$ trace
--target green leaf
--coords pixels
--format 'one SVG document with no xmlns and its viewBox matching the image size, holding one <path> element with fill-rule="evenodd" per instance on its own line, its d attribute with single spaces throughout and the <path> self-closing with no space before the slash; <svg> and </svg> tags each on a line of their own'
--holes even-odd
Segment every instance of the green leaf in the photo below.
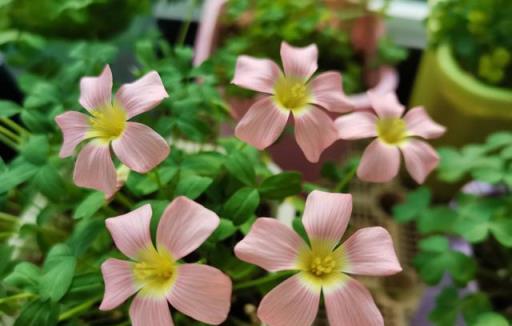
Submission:
<svg viewBox="0 0 512 326">
<path fill-rule="evenodd" d="M 458 292 L 456 288 L 452 287 L 448 287 L 443 290 L 438 296 L 436 300 L 436 306 L 429 315 L 429 319 L 437 326 L 454 326 L 457 318 L 458 312 L 458 307 L 459 301 Z"/>
<path fill-rule="evenodd" d="M 49 154 L 49 147 L 48 138 L 43 135 L 32 135 L 25 144 L 21 147 L 21 154 L 25 157 L 27 161 L 35 165 L 41 165 L 45 164 L 48 158 Z"/>
<path fill-rule="evenodd" d="M 103 219 L 85 219 L 77 223 L 71 237 L 67 241 L 67 243 L 73 252 L 73 254 L 77 257 L 85 253 L 91 244 L 95 239 L 99 233 L 103 230 L 104 224 Z"/>
<path fill-rule="evenodd" d="M 460 308 L 467 324 L 471 325 L 475 323 L 475 322 L 481 314 L 492 310 L 492 306 L 489 299 L 485 293 L 473 293 L 468 295 L 461 300 Z"/>
<path fill-rule="evenodd" d="M 260 200 L 258 191 L 256 189 L 248 188 L 242 188 L 233 194 L 224 205 L 224 210 L 223 216 L 233 221 L 234 225 L 240 225 L 246 222 L 254 213 L 259 204 Z"/>
<path fill-rule="evenodd" d="M 294 230 L 298 233 L 305 242 L 308 242 L 308 236 L 304 226 L 301 218 L 294 218 L 292 222 L 292 226 Z"/>
<path fill-rule="evenodd" d="M 11 265 L 11 262 L 12 248 L 6 244 L 1 244 L 0 242 L 0 279 L 2 279 L 5 273 L 8 272 Z"/>
<path fill-rule="evenodd" d="M 57 244 L 49 252 L 44 263 L 43 269 L 43 273 L 40 284 L 39 291 L 40 297 L 44 300 L 49 299 L 57 303 L 67 292 L 71 284 L 73 278 L 76 265 L 76 259 L 73 255 L 71 250 L 66 244 Z"/>
<path fill-rule="evenodd" d="M 73 298 L 82 299 L 86 296 L 91 296 L 98 295 L 102 293 L 104 289 L 103 279 L 100 272 L 96 272 L 88 272 L 90 273 L 78 274 L 74 277 L 68 292 L 63 300 L 67 301 Z"/>
<path fill-rule="evenodd" d="M 21 112 L 21 107 L 16 103 L 11 101 L 1 100 L 0 101 L 0 118 L 10 117 Z"/>
<path fill-rule="evenodd" d="M 408 222 L 414 219 L 419 216 L 421 212 L 428 208 L 431 200 L 431 193 L 429 189 L 425 187 L 421 187 L 416 190 L 407 194 L 405 202 L 401 204 L 397 205 L 393 207 L 393 215 L 398 223 L 403 223 Z"/>
<path fill-rule="evenodd" d="M 183 161 L 180 166 L 185 169 L 191 170 L 196 174 L 203 176 L 215 177 L 219 172 L 225 159 L 223 155 L 215 152 L 202 152 L 186 157 Z"/>
<path fill-rule="evenodd" d="M 21 161 L 21 162 L 0 174 L 0 194 L 4 193 L 12 189 L 31 178 L 38 170 L 38 167 L 30 163 L 25 161 Z"/>
<path fill-rule="evenodd" d="M 489 325 L 496 326 L 508 326 L 510 325 L 508 321 L 502 315 L 495 313 L 491 312 L 487 312 L 478 317 L 477 321 L 471 326 L 491 326 Z"/>
<path fill-rule="evenodd" d="M 156 177 L 155 173 L 150 173 L 146 175 L 140 177 L 143 179 L 136 185 L 136 191 L 143 195 L 148 195 L 159 190 L 159 186 Z M 166 167 L 160 167 L 158 170 L 160 181 L 162 185 L 166 185 L 172 179 L 177 175 L 178 169 L 175 167 L 164 166 Z M 133 173 L 129 176 L 136 176 Z"/>
<path fill-rule="evenodd" d="M 193 200 L 200 196 L 210 185 L 213 181 L 211 178 L 194 175 L 189 175 L 182 173 L 180 176 L 175 192 L 175 196 L 179 196 L 183 195 Z"/>
<path fill-rule="evenodd" d="M 216 242 L 225 240 L 226 239 L 232 235 L 237 231 L 237 227 L 235 226 L 231 220 L 226 220 L 228 219 L 220 218 L 220 223 L 216 230 L 214 232 L 211 237 L 212 240 Z"/>
<path fill-rule="evenodd" d="M 62 190 L 65 188 L 64 182 L 59 174 L 57 170 L 54 166 L 50 164 L 46 164 L 39 169 L 34 178 L 34 183 L 41 193 L 53 200 L 61 200 L 63 196 Z"/>
<path fill-rule="evenodd" d="M 448 207 L 443 206 L 433 207 L 434 208 L 427 209 L 420 213 L 420 217 L 418 221 L 418 229 L 421 233 L 442 232 L 450 232 L 454 223 L 457 219 L 457 215 L 455 211 Z"/>
<path fill-rule="evenodd" d="M 263 181 L 259 188 L 260 196 L 267 199 L 273 199 L 280 200 L 287 197 L 298 194 L 302 191 L 302 175 L 297 172 L 284 172 L 279 174 L 270 176 Z"/>
<path fill-rule="evenodd" d="M 39 286 L 41 276 L 41 272 L 39 268 L 35 265 L 31 263 L 27 262 L 21 262 L 16 265 L 14 269 L 10 274 L 6 276 L 3 282 L 10 285 L 14 287 L 26 289 L 31 291 L 35 291 Z"/>
<path fill-rule="evenodd" d="M 503 217 L 492 221 L 490 227 L 491 232 L 499 243 L 506 247 L 512 247 L 512 219 Z"/>
<path fill-rule="evenodd" d="M 242 152 L 232 152 L 228 157 L 225 163 L 225 166 L 231 175 L 232 175 L 247 186 L 252 186 L 255 182 L 256 176 L 253 164 L 249 158 Z"/>
<path fill-rule="evenodd" d="M 35 300 L 27 302 L 23 307 L 21 312 L 19 316 L 15 321 L 14 326 L 52 326 L 57 325 L 59 313 L 59 305 L 50 301 Z"/>
<path fill-rule="evenodd" d="M 101 192 L 93 192 L 87 196 L 76 208 L 73 215 L 73 219 L 87 219 L 92 216 L 100 209 L 105 205 L 105 195 Z"/>
</svg>

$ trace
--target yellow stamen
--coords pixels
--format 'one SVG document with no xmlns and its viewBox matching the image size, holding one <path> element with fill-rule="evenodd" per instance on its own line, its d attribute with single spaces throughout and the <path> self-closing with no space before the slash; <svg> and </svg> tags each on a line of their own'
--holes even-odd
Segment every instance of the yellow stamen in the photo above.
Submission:
<svg viewBox="0 0 512 326">
<path fill-rule="evenodd" d="M 165 296 L 165 295 L 176 279 L 176 269 L 177 265 L 171 254 L 164 248 L 159 248 L 158 251 L 151 247 L 142 251 L 139 255 L 140 261 L 134 264 L 133 273 L 135 280 L 142 285 L 141 293 L 144 294 L 154 296 Z"/>
<path fill-rule="evenodd" d="M 397 145 L 404 141 L 407 137 L 407 128 L 406 124 L 404 120 L 400 118 L 386 118 L 377 120 L 377 132 L 379 139 L 385 143 L 392 145 Z"/>
<path fill-rule="evenodd" d="M 91 111 L 91 117 L 88 119 L 92 129 L 88 132 L 88 138 L 98 138 L 102 141 L 109 142 L 118 138 L 125 131 L 127 116 L 125 110 L 117 104 L 110 105 L 110 104 L 103 107 L 97 108 Z"/>
<path fill-rule="evenodd" d="M 313 286 L 324 286 L 329 285 L 337 281 L 341 276 L 341 270 L 344 263 L 344 255 L 342 249 L 333 250 L 332 243 L 317 241 L 313 241 L 311 249 L 307 248 L 303 249 L 299 258 L 299 267 L 303 272 L 303 277 L 307 282 Z"/>
<path fill-rule="evenodd" d="M 305 108 L 310 101 L 310 92 L 304 80 L 296 78 L 282 76 L 274 85 L 275 99 L 282 108 L 287 109 L 292 111 L 296 111 Z"/>
</svg>

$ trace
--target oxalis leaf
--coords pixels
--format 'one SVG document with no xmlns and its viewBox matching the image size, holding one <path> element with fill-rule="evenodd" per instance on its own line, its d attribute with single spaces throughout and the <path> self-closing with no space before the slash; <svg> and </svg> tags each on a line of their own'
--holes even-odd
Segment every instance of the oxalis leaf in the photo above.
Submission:
<svg viewBox="0 0 512 326">
<path fill-rule="evenodd" d="M 54 302 L 58 302 L 67 292 L 72 282 L 76 265 L 76 259 L 73 255 L 71 250 L 66 244 L 58 244 L 51 249 L 48 254 L 44 263 L 43 270 L 43 275 L 40 282 L 39 291 L 41 299 L 45 300 L 49 299 Z"/>
</svg>

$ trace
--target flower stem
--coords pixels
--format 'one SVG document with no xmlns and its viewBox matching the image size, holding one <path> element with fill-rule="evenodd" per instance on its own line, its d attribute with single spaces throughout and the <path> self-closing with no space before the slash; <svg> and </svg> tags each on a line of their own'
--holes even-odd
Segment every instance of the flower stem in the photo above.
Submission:
<svg viewBox="0 0 512 326">
<path fill-rule="evenodd" d="M 283 272 L 273 273 L 258 279 L 245 282 L 238 284 L 234 285 L 234 289 L 237 290 L 253 287 L 261 285 L 272 282 L 279 279 L 289 276 L 290 276 L 297 272 L 298 271 L 285 271 Z"/>
<path fill-rule="evenodd" d="M 340 181 L 336 186 L 334 190 L 335 192 L 340 193 L 346 191 L 349 185 L 356 173 L 358 166 L 358 164 L 354 164 L 352 168 L 349 171 Z"/>
<path fill-rule="evenodd" d="M 11 224 L 18 224 L 20 220 L 19 219 L 19 218 L 13 215 L 8 214 L 6 213 L 0 212 L 0 220 Z"/>
<path fill-rule="evenodd" d="M 156 182 L 159 190 L 161 191 L 162 189 L 162 184 L 161 179 L 159 174 L 158 169 L 154 169 L 153 172 L 155 179 Z"/>
<path fill-rule="evenodd" d="M 98 301 L 102 298 L 100 297 L 94 297 L 94 298 L 87 301 L 81 304 L 70 309 L 65 311 L 59 315 L 59 321 L 62 321 L 70 318 L 82 312 L 87 310 Z"/>
<path fill-rule="evenodd" d="M 11 127 L 12 129 L 16 131 L 21 135 L 30 133 L 28 130 L 21 126 L 19 124 L 8 118 L 4 117 L 5 118 L 0 118 L 0 121 L 4 122 L 7 126 Z"/>
<path fill-rule="evenodd" d="M 0 133 L 0 142 L 4 143 L 6 145 L 16 151 L 18 151 L 18 147 L 16 143 L 11 140 L 11 139 Z"/>
<path fill-rule="evenodd" d="M 23 292 L 8 297 L 0 298 L 0 304 L 3 304 L 7 302 L 19 300 L 28 298 L 35 297 L 36 295 L 36 294 L 28 292 Z"/>
<path fill-rule="evenodd" d="M 192 0 L 187 15 L 186 19 L 180 29 L 178 37 L 176 44 L 179 46 L 183 46 L 185 42 L 186 38 L 187 35 L 190 28 L 194 11 L 197 5 L 197 0 Z"/>
<path fill-rule="evenodd" d="M 20 137 L 10 130 L 0 125 L 0 132 L 4 134 L 4 135 L 8 137 L 17 143 L 20 143 L 21 139 Z"/>
<path fill-rule="evenodd" d="M 125 206 L 125 207 L 130 209 L 133 208 L 134 204 L 126 195 L 119 191 L 120 192 L 117 192 L 114 198 L 120 203 Z"/>
</svg>

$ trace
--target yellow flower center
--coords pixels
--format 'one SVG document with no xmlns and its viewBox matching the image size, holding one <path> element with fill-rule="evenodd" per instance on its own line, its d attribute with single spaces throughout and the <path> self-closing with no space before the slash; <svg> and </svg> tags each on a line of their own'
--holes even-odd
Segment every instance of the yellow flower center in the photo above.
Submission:
<svg viewBox="0 0 512 326">
<path fill-rule="evenodd" d="M 176 269 L 177 265 L 171 254 L 164 248 L 159 248 L 158 251 L 151 247 L 144 250 L 139 254 L 140 261 L 134 264 L 133 273 L 135 280 L 142 285 L 141 293 L 154 296 L 165 296 L 165 295 L 176 279 Z"/>
<path fill-rule="evenodd" d="M 407 137 L 407 129 L 406 124 L 404 120 L 400 118 L 385 118 L 377 120 L 377 133 L 380 140 L 386 143 L 391 145 L 395 145 L 399 144 L 404 141 Z"/>
<path fill-rule="evenodd" d="M 302 270 L 304 279 L 314 286 L 325 286 L 334 283 L 342 277 L 341 270 L 344 264 L 344 254 L 342 249 L 333 250 L 330 243 L 318 241 L 313 241 L 311 249 L 309 248 L 304 248 L 299 257 L 298 268 Z"/>
<path fill-rule="evenodd" d="M 308 88 L 304 80 L 296 78 L 288 77 L 283 76 L 275 83 L 274 88 L 275 95 L 274 96 L 278 104 L 282 107 L 286 109 L 294 111 L 299 110 L 305 107 L 310 101 L 310 93 Z"/>
<path fill-rule="evenodd" d="M 127 116 L 125 110 L 117 104 L 97 108 L 91 111 L 91 117 L 88 119 L 92 129 L 88 132 L 88 138 L 98 138 L 105 142 L 109 142 L 118 138 L 125 131 Z"/>
</svg>

